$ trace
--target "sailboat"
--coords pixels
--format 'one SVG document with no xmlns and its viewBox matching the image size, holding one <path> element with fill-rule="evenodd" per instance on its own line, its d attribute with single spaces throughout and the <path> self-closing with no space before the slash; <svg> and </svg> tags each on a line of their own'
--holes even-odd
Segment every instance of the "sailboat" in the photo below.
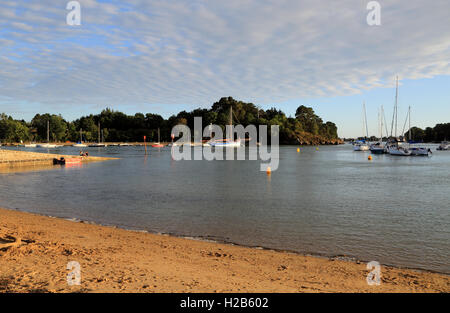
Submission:
<svg viewBox="0 0 450 313">
<path fill-rule="evenodd" d="M 409 156 L 411 155 L 411 151 L 407 147 L 403 145 L 404 141 L 397 138 L 397 132 L 398 110 L 398 76 L 396 79 L 396 92 L 395 103 L 392 122 L 391 127 L 391 135 L 388 141 L 387 150 L 390 155 L 401 156 Z M 392 133 L 394 126 L 395 123 L 395 131 L 394 136 L 393 138 Z"/>
<path fill-rule="evenodd" d="M 57 146 L 56 144 L 52 144 L 48 143 L 50 142 L 49 136 L 50 137 L 49 125 L 49 121 L 47 121 L 47 143 L 41 144 L 36 145 L 36 147 L 47 148 L 56 148 Z"/>
<path fill-rule="evenodd" d="M 80 140 L 77 144 L 71 145 L 74 147 L 87 147 L 87 145 L 85 144 L 83 144 L 82 135 L 82 130 L 80 127 Z"/>
<path fill-rule="evenodd" d="M 230 126 L 229 133 L 226 139 L 209 141 L 208 143 L 210 146 L 217 147 L 228 147 L 233 148 L 242 146 L 241 145 L 241 139 L 239 138 L 236 140 L 234 140 L 234 133 L 231 126 Z M 232 126 L 233 124 L 233 115 L 232 106 L 230 106 L 229 125 Z"/>
<path fill-rule="evenodd" d="M 151 146 L 157 148 L 161 148 L 165 146 L 161 144 L 160 141 L 160 128 L 158 128 L 158 142 L 155 143 Z"/>
<path fill-rule="evenodd" d="M 450 150 L 450 143 L 446 141 L 445 141 L 441 142 L 441 143 L 437 149 L 438 150 L 444 151 L 449 150 Z"/>
<path fill-rule="evenodd" d="M 101 131 L 100 122 L 98 124 L 98 142 L 94 144 L 90 144 L 89 147 L 107 147 L 107 145 L 102 142 L 101 139 L 100 135 Z"/>
<path fill-rule="evenodd" d="M 370 147 L 369 148 L 368 142 L 367 144 L 365 140 L 359 140 L 354 143 L 353 146 L 354 151 L 368 151 Z M 366 112 L 365 103 L 363 103 L 363 110 L 364 114 L 363 119 L 363 132 L 365 127 L 366 133 L 366 138 L 368 138 L 368 134 L 367 119 Z"/>
<path fill-rule="evenodd" d="M 411 151 L 411 155 L 420 156 L 429 156 L 429 153 L 432 153 L 430 149 L 429 148 L 421 147 L 411 146 L 412 141 L 411 136 L 411 107 L 409 107 L 408 113 L 409 125 L 409 129 L 408 133 L 410 146 L 409 149 Z"/>
<path fill-rule="evenodd" d="M 381 106 L 380 110 L 378 113 L 379 122 L 380 132 L 380 140 L 376 143 L 371 145 L 370 148 L 371 153 L 376 154 L 382 154 L 386 153 L 386 148 L 383 142 L 383 123 L 384 113 L 383 106 Z"/>
</svg>

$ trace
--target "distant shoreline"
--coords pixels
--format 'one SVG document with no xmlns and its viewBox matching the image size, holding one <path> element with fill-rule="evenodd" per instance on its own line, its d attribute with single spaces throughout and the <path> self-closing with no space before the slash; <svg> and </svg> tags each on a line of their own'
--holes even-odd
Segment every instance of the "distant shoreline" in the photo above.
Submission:
<svg viewBox="0 0 450 313">
<path fill-rule="evenodd" d="M 134 231 L 82 222 L 77 222 L 7 209 L 0 209 L 0 269 L 0 280 L 7 283 L 0 284 L 0 292 L 28 292 L 38 289 L 44 292 L 70 292 L 74 291 L 95 292 L 293 292 L 450 292 L 450 276 L 433 272 L 382 266 L 382 282 L 380 286 L 369 286 L 366 282 L 367 271 L 365 263 L 262 249 L 258 249 L 228 244 Z M 78 261 L 82 268 L 83 281 L 81 286 L 68 286 L 65 280 L 67 261 Z M 2 238 L 20 238 L 20 244 L 2 251 Z"/>
</svg>

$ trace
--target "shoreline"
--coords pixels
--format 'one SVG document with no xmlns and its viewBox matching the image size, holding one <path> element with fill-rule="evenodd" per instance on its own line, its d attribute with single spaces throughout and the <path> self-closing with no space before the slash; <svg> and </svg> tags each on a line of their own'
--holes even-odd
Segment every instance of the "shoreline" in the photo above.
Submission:
<svg viewBox="0 0 450 313">
<path fill-rule="evenodd" d="M 209 239 L 209 235 L 201 236 L 196 236 L 173 233 L 168 233 L 138 228 L 134 228 L 127 226 L 121 226 L 110 224 L 102 224 L 102 223 L 90 220 L 84 220 L 74 217 L 62 217 L 33 212 L 24 209 L 16 208 L 0 207 L 0 210 L 5 210 L 18 212 L 67 221 L 75 223 L 80 223 L 84 224 L 123 230 L 132 232 L 149 234 L 183 239 L 209 243 L 213 243 L 258 250 L 265 251 L 269 251 L 287 254 L 331 260 L 339 260 L 359 264 L 366 264 L 371 261 L 369 260 L 360 259 L 354 256 L 344 255 L 336 255 L 316 253 L 269 247 L 258 245 L 247 245 L 236 242 L 218 239 Z M 450 276 L 450 272 L 448 273 L 430 269 L 418 268 L 392 264 L 380 263 L 381 266 L 389 267 L 404 270 L 409 270 L 419 272 L 432 273 L 442 275 Z"/>
<path fill-rule="evenodd" d="M 43 292 L 230 292 L 450 292 L 450 275 L 419 269 L 410 269 L 381 265 L 381 286 L 369 286 L 366 281 L 367 274 L 366 263 L 361 261 L 343 260 L 339 255 L 333 258 L 265 248 L 249 247 L 231 243 L 222 243 L 201 238 L 189 238 L 138 230 L 128 230 L 114 226 L 104 226 L 89 222 L 52 217 L 8 209 L 0 209 L 0 248 L 0 292 L 29 292 L 38 289 Z M 78 260 L 83 270 L 81 286 L 68 286 L 65 280 L 67 261 Z M 1 244 L 14 237 L 22 239 L 20 244 L 3 250 Z"/>
</svg>

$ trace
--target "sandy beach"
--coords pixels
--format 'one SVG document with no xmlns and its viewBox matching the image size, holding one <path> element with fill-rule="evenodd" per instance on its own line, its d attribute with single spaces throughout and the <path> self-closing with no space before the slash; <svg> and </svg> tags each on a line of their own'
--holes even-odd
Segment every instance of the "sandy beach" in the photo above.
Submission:
<svg viewBox="0 0 450 313">
<path fill-rule="evenodd" d="M 365 263 L 354 262 L 243 247 L 126 230 L 43 216 L 11 210 L 0 209 L 0 292 L 294 292 L 450 292 L 450 276 L 442 274 L 381 266 L 381 285 L 369 286 L 366 281 L 367 271 Z M 66 277 L 69 272 L 66 268 L 69 261 L 77 261 L 81 267 L 81 285 L 68 286 Z"/>
</svg>

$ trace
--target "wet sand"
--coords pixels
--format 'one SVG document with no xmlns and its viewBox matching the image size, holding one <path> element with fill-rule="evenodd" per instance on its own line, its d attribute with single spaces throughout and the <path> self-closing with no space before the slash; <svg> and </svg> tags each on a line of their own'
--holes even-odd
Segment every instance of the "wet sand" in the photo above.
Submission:
<svg viewBox="0 0 450 313">
<path fill-rule="evenodd" d="M 243 247 L 126 230 L 48 217 L 12 210 L 0 209 L 0 292 L 279 292 L 450 292 L 450 279 L 449 275 L 381 266 L 381 285 L 369 286 L 366 281 L 367 273 L 366 264 Z M 68 286 L 66 277 L 69 272 L 66 268 L 69 261 L 77 261 L 81 267 L 81 285 Z"/>
</svg>

